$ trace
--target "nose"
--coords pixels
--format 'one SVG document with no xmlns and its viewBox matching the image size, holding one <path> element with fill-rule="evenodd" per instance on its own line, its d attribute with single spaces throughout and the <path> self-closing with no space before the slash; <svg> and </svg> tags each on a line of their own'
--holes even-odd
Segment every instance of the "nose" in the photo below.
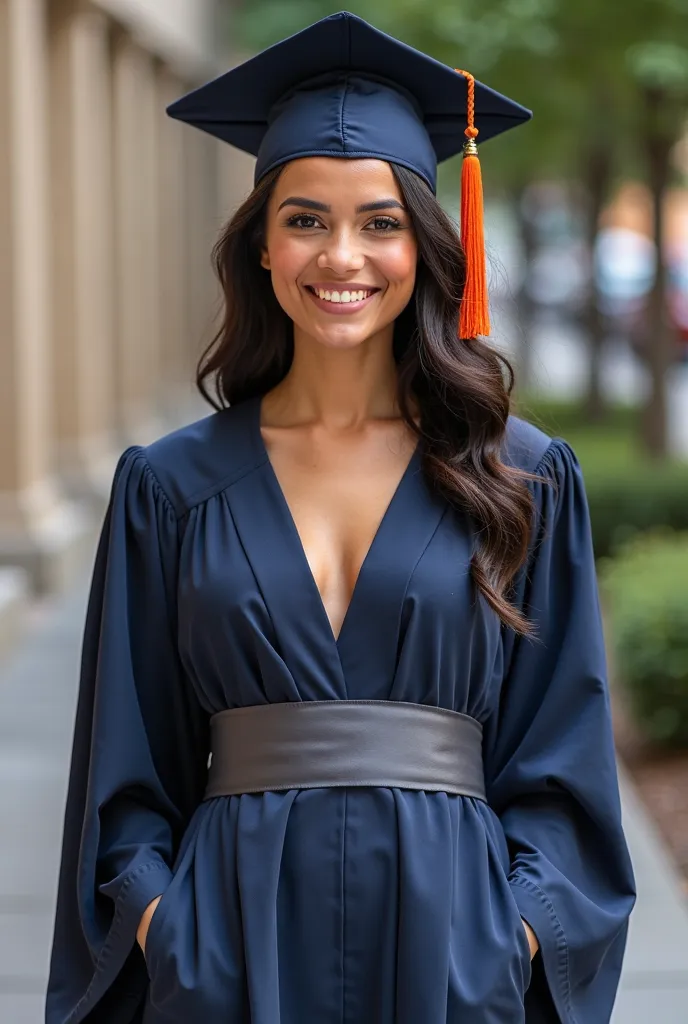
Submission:
<svg viewBox="0 0 688 1024">
<path fill-rule="evenodd" d="M 323 249 L 317 260 L 318 268 L 323 269 L 328 269 L 338 275 L 344 275 L 353 271 L 361 270 L 365 264 L 365 257 L 352 232 L 343 227 L 341 230 L 331 233 L 325 240 Z"/>
</svg>

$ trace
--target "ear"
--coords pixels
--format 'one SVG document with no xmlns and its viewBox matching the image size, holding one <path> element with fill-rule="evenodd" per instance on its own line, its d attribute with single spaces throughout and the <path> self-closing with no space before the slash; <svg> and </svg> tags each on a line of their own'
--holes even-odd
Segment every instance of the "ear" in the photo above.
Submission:
<svg viewBox="0 0 688 1024">
<path fill-rule="evenodd" d="M 261 251 L 260 263 L 263 268 L 267 270 L 271 270 L 270 263 L 269 254 L 267 248 L 262 248 Z"/>
</svg>

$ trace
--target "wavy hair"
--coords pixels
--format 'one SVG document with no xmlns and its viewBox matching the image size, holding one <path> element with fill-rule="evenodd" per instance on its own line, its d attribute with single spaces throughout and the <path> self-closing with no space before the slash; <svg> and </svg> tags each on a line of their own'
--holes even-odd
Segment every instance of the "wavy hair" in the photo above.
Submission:
<svg viewBox="0 0 688 1024">
<path fill-rule="evenodd" d="M 525 481 L 534 476 L 502 463 L 501 456 L 515 375 L 507 358 L 479 338 L 458 338 L 458 315 L 465 284 L 465 259 L 456 227 L 422 179 L 406 168 L 390 164 L 415 229 L 419 250 L 416 285 L 411 301 L 395 322 L 393 347 L 398 374 L 398 402 L 403 420 L 423 441 L 423 471 L 426 479 L 454 508 L 469 516 L 479 535 L 469 568 L 476 587 L 503 624 L 524 635 L 532 635 L 531 624 L 509 599 L 511 584 L 527 557 L 535 504 Z M 203 397 L 217 410 L 272 390 L 285 376 L 293 357 L 293 324 L 276 299 L 268 272 L 259 263 L 265 233 L 267 205 L 282 168 L 277 168 L 263 178 L 220 233 L 211 258 L 223 292 L 224 308 L 219 329 L 201 356 L 195 381 Z M 420 409 L 420 427 L 416 427 L 411 411 L 413 398 Z"/>
</svg>

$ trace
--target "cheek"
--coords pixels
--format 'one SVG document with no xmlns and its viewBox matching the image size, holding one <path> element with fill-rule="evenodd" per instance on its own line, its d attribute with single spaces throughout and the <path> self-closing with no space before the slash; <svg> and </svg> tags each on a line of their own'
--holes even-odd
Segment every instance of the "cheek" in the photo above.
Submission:
<svg viewBox="0 0 688 1024">
<path fill-rule="evenodd" d="M 312 258 L 312 254 L 308 245 L 304 240 L 287 238 L 274 240 L 269 246 L 269 253 L 271 269 L 273 277 L 280 279 L 286 284 L 298 278 L 308 265 Z"/>
<path fill-rule="evenodd" d="M 417 248 L 416 243 L 405 238 L 387 246 L 378 263 L 379 268 L 390 283 L 401 286 L 407 286 L 412 288 L 415 280 L 417 261 Z"/>
</svg>

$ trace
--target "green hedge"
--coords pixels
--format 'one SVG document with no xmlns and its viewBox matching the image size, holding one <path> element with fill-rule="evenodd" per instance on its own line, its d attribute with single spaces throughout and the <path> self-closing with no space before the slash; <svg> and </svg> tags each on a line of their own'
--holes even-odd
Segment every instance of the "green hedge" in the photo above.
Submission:
<svg viewBox="0 0 688 1024">
<path fill-rule="evenodd" d="M 523 400 L 515 411 L 551 434 L 565 438 L 575 450 L 583 469 L 590 508 L 596 556 L 601 557 L 609 555 L 636 533 L 650 530 L 658 526 L 668 526 L 675 530 L 688 530 L 688 462 L 674 460 L 659 464 L 648 460 L 641 451 L 638 440 L 637 410 L 630 406 L 619 406 L 612 408 L 604 424 L 586 425 L 582 409 L 577 404 Z"/>
<path fill-rule="evenodd" d="M 616 674 L 627 691 L 639 725 L 649 740 L 666 746 L 688 748 L 688 533 L 674 534 L 669 531 L 655 531 L 638 537 L 621 549 L 613 559 L 604 559 L 599 563 L 601 587 L 606 599 L 608 636 L 613 652 Z"/>
</svg>

